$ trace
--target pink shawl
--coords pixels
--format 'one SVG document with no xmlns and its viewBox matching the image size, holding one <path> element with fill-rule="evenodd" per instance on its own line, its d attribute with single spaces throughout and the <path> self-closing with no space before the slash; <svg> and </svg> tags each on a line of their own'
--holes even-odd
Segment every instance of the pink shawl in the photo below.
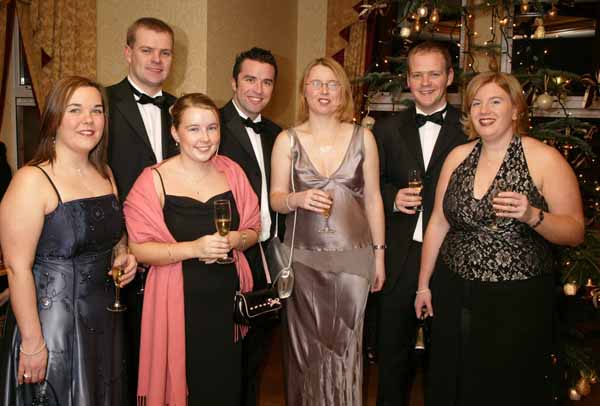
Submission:
<svg viewBox="0 0 600 406">
<path fill-rule="evenodd" d="M 178 263 L 151 267 L 147 277 L 142 315 L 138 391 L 138 404 L 150 406 L 185 406 L 187 402 L 184 305 L 182 265 Z M 172 243 L 176 242 L 166 226 L 160 201 L 154 186 L 152 169 L 160 165 L 155 165 L 144 170 L 133 186 L 124 205 L 124 211 L 129 238 L 137 244 L 151 241 Z M 217 170 L 224 173 L 232 192 L 240 217 L 239 229 L 253 229 L 259 232 L 260 222 L 258 200 L 239 164 L 224 156 L 216 155 L 211 161 Z M 253 281 L 249 265 L 243 253 L 234 249 L 233 254 L 240 281 L 240 287 L 243 292 L 252 291 Z"/>
</svg>

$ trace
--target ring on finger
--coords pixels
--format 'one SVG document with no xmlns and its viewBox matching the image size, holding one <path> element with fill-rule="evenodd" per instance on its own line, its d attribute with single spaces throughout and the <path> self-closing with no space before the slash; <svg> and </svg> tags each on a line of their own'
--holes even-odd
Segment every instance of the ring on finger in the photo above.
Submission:
<svg viewBox="0 0 600 406">
<path fill-rule="evenodd" d="M 29 373 L 24 373 L 23 376 L 24 379 L 28 379 L 31 378 L 31 375 L 27 374 Z"/>
</svg>

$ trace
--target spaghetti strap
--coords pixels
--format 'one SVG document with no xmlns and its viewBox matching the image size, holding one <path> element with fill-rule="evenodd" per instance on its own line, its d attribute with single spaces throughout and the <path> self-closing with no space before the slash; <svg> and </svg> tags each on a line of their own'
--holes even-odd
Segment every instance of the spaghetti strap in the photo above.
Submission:
<svg viewBox="0 0 600 406">
<path fill-rule="evenodd" d="M 42 172 L 46 177 L 55 191 L 56 193 L 60 204 L 64 203 L 63 202 L 59 192 L 53 181 L 52 181 L 50 177 L 45 170 L 41 168 L 42 167 L 36 165 L 35 167 L 42 171 Z"/>
<path fill-rule="evenodd" d="M 154 171 L 158 174 L 159 178 L 163 191 L 163 194 L 166 198 L 166 191 L 162 177 L 158 169 L 154 168 L 153 171 Z"/>
</svg>

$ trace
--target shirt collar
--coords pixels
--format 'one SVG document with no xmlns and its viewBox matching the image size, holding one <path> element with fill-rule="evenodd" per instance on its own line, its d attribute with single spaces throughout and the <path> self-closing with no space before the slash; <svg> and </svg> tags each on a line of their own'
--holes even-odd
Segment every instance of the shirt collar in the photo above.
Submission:
<svg viewBox="0 0 600 406">
<path fill-rule="evenodd" d="M 422 111 L 419 107 L 415 105 L 416 112 L 417 114 L 428 115 L 434 114 L 439 111 L 441 111 L 447 108 L 447 103 L 443 105 L 443 106 L 436 110 L 428 114 Z M 444 114 L 444 119 L 447 112 L 447 110 Z"/>
<path fill-rule="evenodd" d="M 242 111 L 237 105 L 234 99 L 232 99 L 232 102 L 239 115 L 244 119 L 248 118 L 248 116 L 244 113 Z M 260 112 L 254 120 L 251 120 L 256 123 L 257 122 L 261 122 L 262 120 Z"/>
<path fill-rule="evenodd" d="M 146 94 L 148 94 L 144 91 L 138 86 L 135 83 L 128 74 L 127 78 L 131 86 L 141 93 Z M 164 95 L 163 94 L 162 89 L 155 94 L 153 95 L 147 95 L 154 98 L 155 97 Z M 136 99 L 136 101 L 140 97 L 134 94 L 134 96 Z"/>
</svg>

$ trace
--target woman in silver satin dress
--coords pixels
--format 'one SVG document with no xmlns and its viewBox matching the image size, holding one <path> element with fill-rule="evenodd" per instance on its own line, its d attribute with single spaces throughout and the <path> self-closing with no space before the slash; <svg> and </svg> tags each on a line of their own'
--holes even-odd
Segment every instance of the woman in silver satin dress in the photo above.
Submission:
<svg viewBox="0 0 600 406">
<path fill-rule="evenodd" d="M 350 123 L 354 113 L 349 81 L 342 67 L 331 58 L 318 58 L 308 65 L 299 86 L 301 124 L 281 133 L 276 141 L 272 155 L 272 176 L 270 200 L 273 209 L 281 213 L 288 213 L 297 210 L 297 220 L 293 264 L 295 283 L 293 294 L 287 301 L 284 325 L 284 359 L 286 379 L 286 400 L 288 406 L 319 405 L 360 406 L 362 402 L 362 338 L 364 312 L 369 291 L 380 291 L 384 281 L 384 217 L 379 185 L 379 163 L 376 145 L 371 131 Z M 287 217 L 285 244 L 290 245 L 293 216 Z M 290 178 L 292 160 L 294 167 L 294 185 L 296 192 L 292 193 Z"/>
</svg>

